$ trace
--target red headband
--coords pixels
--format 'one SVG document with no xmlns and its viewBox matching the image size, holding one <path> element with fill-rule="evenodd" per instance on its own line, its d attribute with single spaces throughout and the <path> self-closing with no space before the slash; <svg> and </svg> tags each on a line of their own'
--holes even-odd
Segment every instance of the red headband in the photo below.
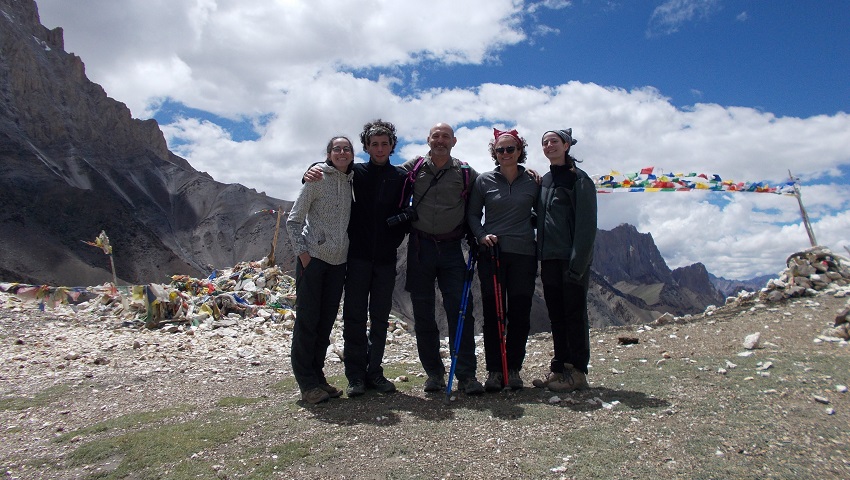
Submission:
<svg viewBox="0 0 850 480">
<path fill-rule="evenodd" d="M 503 135 L 509 135 L 515 139 L 519 148 L 522 148 L 523 143 L 519 136 L 518 132 L 514 129 L 509 131 L 501 131 L 495 128 L 494 129 L 494 140 L 498 140 L 499 137 Z"/>
</svg>

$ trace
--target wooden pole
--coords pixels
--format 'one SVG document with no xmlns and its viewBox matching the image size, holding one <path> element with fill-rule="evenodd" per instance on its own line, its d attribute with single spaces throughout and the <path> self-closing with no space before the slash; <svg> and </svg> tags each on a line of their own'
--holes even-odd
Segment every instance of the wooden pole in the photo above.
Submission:
<svg viewBox="0 0 850 480">
<path fill-rule="evenodd" d="M 808 216 L 801 199 L 801 193 L 799 187 L 796 182 L 796 180 L 791 173 L 789 168 L 789 172 L 788 170 L 790 180 L 792 181 L 794 186 L 795 196 L 797 198 L 803 221 L 812 247 L 817 246 L 817 242 L 810 222 Z"/>
<path fill-rule="evenodd" d="M 109 256 L 113 279 L 113 287 L 112 289 L 113 295 L 117 294 L 117 279 L 114 262 L 113 257 L 113 256 L 110 252 Z"/>
<path fill-rule="evenodd" d="M 275 250 L 278 240 L 280 223 L 282 214 L 282 206 L 278 206 L 276 226 L 274 232 L 273 239 L 271 247 L 271 251 L 269 255 L 269 265 L 270 267 L 275 265 Z"/>
</svg>

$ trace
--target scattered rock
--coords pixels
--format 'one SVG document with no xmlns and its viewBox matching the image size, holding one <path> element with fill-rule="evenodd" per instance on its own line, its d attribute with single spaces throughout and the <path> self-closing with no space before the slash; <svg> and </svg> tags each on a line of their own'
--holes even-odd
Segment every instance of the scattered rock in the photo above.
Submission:
<svg viewBox="0 0 850 480">
<path fill-rule="evenodd" d="M 745 337 L 743 344 L 744 348 L 751 350 L 759 348 L 760 333 L 756 332 Z"/>
</svg>

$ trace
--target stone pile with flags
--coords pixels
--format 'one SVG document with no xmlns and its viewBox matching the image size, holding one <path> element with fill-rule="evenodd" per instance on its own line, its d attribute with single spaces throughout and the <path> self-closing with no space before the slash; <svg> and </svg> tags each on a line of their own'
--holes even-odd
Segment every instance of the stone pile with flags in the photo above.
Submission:
<svg viewBox="0 0 850 480">
<path fill-rule="evenodd" d="M 258 261 L 242 262 L 230 268 L 215 271 L 206 278 L 201 279 L 183 275 L 173 275 L 169 284 L 156 284 L 121 286 L 115 288 L 108 284 L 89 287 L 73 287 L 0 283 L 0 291 L 12 294 L 23 300 L 37 303 L 40 309 L 55 308 L 64 304 L 74 309 L 96 310 L 102 314 L 120 317 L 127 323 L 141 323 L 150 328 L 172 325 L 196 326 L 236 315 L 242 318 L 263 315 L 275 320 L 293 314 L 295 298 L 295 280 L 276 265 L 270 265 L 268 258 Z"/>
<path fill-rule="evenodd" d="M 846 295 L 845 291 L 850 283 L 850 261 L 846 258 L 835 254 L 827 248 L 820 246 L 816 246 L 789 256 L 786 262 L 787 267 L 777 278 L 769 280 L 764 289 L 760 292 L 760 296 L 767 301 L 774 302 L 793 297 L 815 296 L 822 292 L 830 290 L 840 295 Z"/>
</svg>

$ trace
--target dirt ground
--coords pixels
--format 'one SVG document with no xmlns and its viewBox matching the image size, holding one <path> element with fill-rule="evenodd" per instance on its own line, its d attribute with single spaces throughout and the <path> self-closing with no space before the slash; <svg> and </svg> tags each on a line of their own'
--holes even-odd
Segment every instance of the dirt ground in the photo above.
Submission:
<svg viewBox="0 0 850 480">
<path fill-rule="evenodd" d="M 290 325 L 257 318 L 213 330 L 147 330 L 105 313 L 74 312 L 66 307 L 41 312 L 8 296 L 0 299 L 0 461 L 4 478 L 489 478 L 850 478 L 850 403 L 847 343 L 821 336 L 847 301 L 830 294 L 773 304 L 747 303 L 666 324 L 596 329 L 591 331 L 590 389 L 565 395 L 534 388 L 472 396 L 455 393 L 447 406 L 445 394 L 425 394 L 414 338 L 406 333 L 393 337 L 385 358 L 386 373 L 400 388 L 395 394 L 332 399 L 315 407 L 301 403 L 288 363 Z M 544 374 L 551 354 L 551 336 L 541 333 L 531 338 L 522 375 L 527 385 Z M 346 387 L 338 355 L 331 352 L 325 369 L 332 383 Z M 758 331 L 760 346 L 750 351 L 743 346 L 744 338 Z M 485 377 L 482 346 L 479 341 L 479 377 Z"/>
</svg>

